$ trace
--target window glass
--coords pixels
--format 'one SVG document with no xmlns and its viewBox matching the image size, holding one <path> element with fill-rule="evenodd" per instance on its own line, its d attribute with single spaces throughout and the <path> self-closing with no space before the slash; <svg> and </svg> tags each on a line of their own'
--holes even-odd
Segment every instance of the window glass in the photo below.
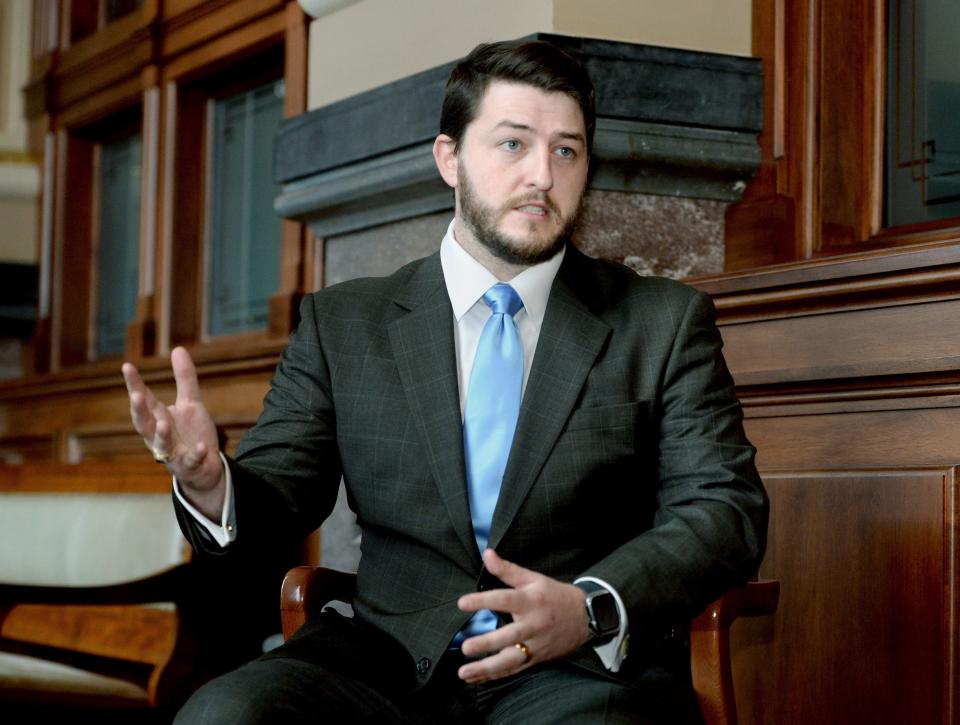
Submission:
<svg viewBox="0 0 960 725">
<path fill-rule="evenodd" d="M 207 333 L 215 336 L 263 328 L 267 325 L 269 297 L 279 288 L 281 222 L 272 206 L 280 188 L 273 182 L 272 154 L 275 134 L 283 113 L 283 81 L 276 81 L 214 102 L 213 112 L 212 181 L 208 236 L 207 291 Z"/>
<path fill-rule="evenodd" d="M 960 26 L 960 2 L 956 0 L 888 0 L 888 25 L 885 196 L 885 227 L 960 216 L 960 43 L 956 39 Z"/>
<path fill-rule="evenodd" d="M 120 354 L 124 351 L 126 326 L 135 317 L 138 283 L 141 158 L 141 141 L 138 134 L 102 144 L 100 159 L 100 236 L 95 242 L 97 251 L 96 322 L 95 350 L 98 357 Z"/>
</svg>

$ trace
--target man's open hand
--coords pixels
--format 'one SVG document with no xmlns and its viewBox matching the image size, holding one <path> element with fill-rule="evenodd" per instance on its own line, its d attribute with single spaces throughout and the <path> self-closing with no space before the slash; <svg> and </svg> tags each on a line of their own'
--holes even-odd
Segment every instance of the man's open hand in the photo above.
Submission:
<svg viewBox="0 0 960 725">
<path fill-rule="evenodd" d="M 182 492 L 200 511 L 213 520 L 219 520 L 223 504 L 224 474 L 215 425 L 209 413 L 201 401 L 196 369 L 190 356 L 184 348 L 178 346 L 170 353 L 177 391 L 176 400 L 173 405 L 167 406 L 157 399 L 145 383 L 134 365 L 126 363 L 121 367 L 129 396 L 131 416 L 134 427 L 143 438 L 145 444 L 178 480 Z"/>
<path fill-rule="evenodd" d="M 475 683 L 496 679 L 516 673 L 534 664 L 563 657 L 589 640 L 590 633 L 585 610 L 583 592 L 576 586 L 558 581 L 500 558 L 491 548 L 483 553 L 486 570 L 512 588 L 490 590 L 463 595 L 458 601 L 460 610 L 472 612 L 484 609 L 510 613 L 514 621 L 493 631 L 467 639 L 462 644 L 462 652 L 469 656 L 492 653 L 482 659 L 462 666 L 457 673 L 465 682 Z"/>
</svg>

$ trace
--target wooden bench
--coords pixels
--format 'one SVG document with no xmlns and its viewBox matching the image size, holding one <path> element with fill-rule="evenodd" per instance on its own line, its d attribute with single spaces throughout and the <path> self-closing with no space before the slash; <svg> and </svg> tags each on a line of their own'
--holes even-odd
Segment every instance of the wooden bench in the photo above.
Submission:
<svg viewBox="0 0 960 725">
<path fill-rule="evenodd" d="M 188 547 L 178 529 L 172 507 L 169 475 L 163 467 L 148 463 L 27 464 L 0 467 L 0 712 L 30 704 L 74 708 L 176 708 L 190 692 L 193 640 L 181 604 L 189 588 Z"/>
</svg>

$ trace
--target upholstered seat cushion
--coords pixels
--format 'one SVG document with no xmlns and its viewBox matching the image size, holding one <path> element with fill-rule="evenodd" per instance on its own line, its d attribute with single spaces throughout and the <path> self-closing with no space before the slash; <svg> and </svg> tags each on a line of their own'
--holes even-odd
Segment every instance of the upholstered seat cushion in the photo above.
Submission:
<svg viewBox="0 0 960 725">
<path fill-rule="evenodd" d="M 0 699 L 41 699 L 44 693 L 55 693 L 59 696 L 65 695 L 127 699 L 133 705 L 146 703 L 148 695 L 146 689 L 127 681 L 90 672 L 59 663 L 13 653 L 0 652 Z"/>
</svg>

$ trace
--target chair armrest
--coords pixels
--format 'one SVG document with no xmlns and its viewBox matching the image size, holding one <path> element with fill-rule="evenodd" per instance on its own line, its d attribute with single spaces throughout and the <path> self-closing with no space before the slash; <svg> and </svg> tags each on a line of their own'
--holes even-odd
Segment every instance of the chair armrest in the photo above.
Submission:
<svg viewBox="0 0 960 725">
<path fill-rule="evenodd" d="M 707 725 L 736 725 L 737 720 L 730 654 L 729 631 L 731 624 L 739 617 L 765 616 L 775 613 L 779 599 L 780 583 L 774 580 L 761 581 L 751 581 L 726 593 L 714 602 L 692 622 L 690 639 L 691 655 L 691 673 L 699 704 Z"/>
<path fill-rule="evenodd" d="M 290 570 L 285 577 L 281 589 L 281 616 L 284 639 L 288 639 L 305 623 L 319 615 L 325 605 L 335 600 L 351 603 L 355 592 L 356 574 L 320 567 L 300 566 Z"/>
<path fill-rule="evenodd" d="M 780 588 L 780 582 L 772 579 L 762 581 L 750 581 L 743 585 L 727 592 L 708 606 L 692 623 L 692 631 L 715 631 L 728 628 L 738 617 L 761 616 L 775 613 L 778 603 Z"/>
</svg>

